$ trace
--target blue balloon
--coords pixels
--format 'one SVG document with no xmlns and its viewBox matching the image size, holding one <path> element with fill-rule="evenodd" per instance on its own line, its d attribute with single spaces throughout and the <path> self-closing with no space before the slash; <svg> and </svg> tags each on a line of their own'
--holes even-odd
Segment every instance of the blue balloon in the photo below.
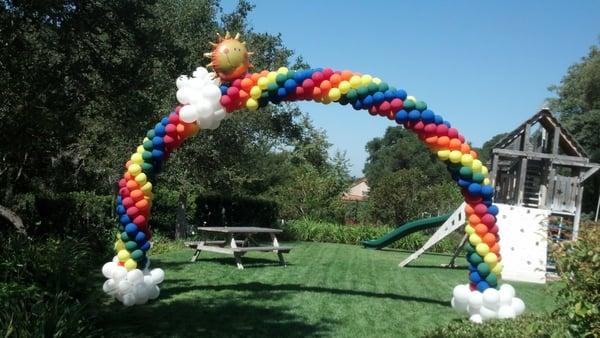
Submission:
<svg viewBox="0 0 600 338">
<path fill-rule="evenodd" d="M 220 89 L 222 95 L 226 95 L 227 93 L 227 91 L 229 87 L 224 85 L 222 85 L 221 84 Z"/>
<path fill-rule="evenodd" d="M 481 188 L 481 194 L 485 197 L 489 197 L 493 196 L 494 192 L 494 191 L 493 187 L 489 185 L 486 185 Z"/>
<path fill-rule="evenodd" d="M 135 237 L 135 241 L 139 243 L 137 244 L 140 244 L 146 241 L 146 238 L 145 233 L 140 231 L 140 233 L 139 231 Z"/>
<path fill-rule="evenodd" d="M 154 148 L 162 149 L 163 146 L 164 148 L 164 142 L 162 137 L 156 136 L 152 139 L 152 141 Z"/>
<path fill-rule="evenodd" d="M 408 114 L 408 119 L 411 121 L 419 121 L 417 120 L 421 119 L 421 114 L 418 110 L 414 109 Z"/>
<path fill-rule="evenodd" d="M 122 204 L 122 198 L 119 194 L 117 197 L 117 204 Z"/>
<path fill-rule="evenodd" d="M 424 110 L 421 114 L 421 119 L 422 119 L 424 123 L 433 123 L 435 119 L 435 115 L 434 112 L 428 109 L 426 110 Z"/>
<path fill-rule="evenodd" d="M 443 124 L 444 120 L 443 119 L 440 115 L 434 115 L 434 123 L 437 125 Z"/>
<path fill-rule="evenodd" d="M 296 81 L 292 79 L 288 79 L 284 82 L 284 86 L 287 93 L 294 93 L 296 89 L 297 85 L 298 86 Z"/>
<path fill-rule="evenodd" d="M 409 115 L 407 111 L 402 109 L 403 110 L 399 110 L 396 114 L 395 121 L 399 124 L 406 122 L 408 118 L 408 114 Z"/>
<path fill-rule="evenodd" d="M 469 264 L 468 267 L 469 271 L 472 272 L 476 272 L 478 271 L 477 267 L 472 264 Z"/>
<path fill-rule="evenodd" d="M 301 84 L 306 78 L 306 71 L 299 71 L 294 74 L 293 78 L 296 82 L 297 83 Z"/>
<path fill-rule="evenodd" d="M 468 188 L 472 182 L 473 181 L 466 180 L 462 178 L 459 178 L 457 181 L 459 186 L 463 188 Z"/>
<path fill-rule="evenodd" d="M 489 288 L 491 288 L 490 287 L 487 281 L 483 280 L 482 280 L 477 283 L 477 287 L 478 291 L 482 292 Z"/>
<path fill-rule="evenodd" d="M 480 184 L 476 183 L 471 183 L 468 188 L 468 191 L 470 195 L 475 196 L 480 196 L 482 192 L 482 188 Z"/>
<path fill-rule="evenodd" d="M 128 215 L 125 214 L 121 216 L 119 220 L 122 225 L 124 226 L 128 224 L 132 221 Z"/>
<path fill-rule="evenodd" d="M 480 275 L 477 271 L 474 271 L 470 273 L 469 276 L 470 281 L 476 284 L 480 282 L 482 279 Z"/>
<path fill-rule="evenodd" d="M 451 125 L 449 121 L 444 121 L 443 124 L 447 126 L 449 128 L 451 128 Z"/>
<path fill-rule="evenodd" d="M 402 89 L 397 89 L 395 95 L 396 93 L 396 97 L 399 98 L 404 101 L 405 100 L 407 96 L 407 92 L 406 91 Z"/>
<path fill-rule="evenodd" d="M 139 230 L 138 231 L 137 225 L 133 223 L 130 223 L 125 226 L 125 231 L 130 238 L 135 238 Z"/>
<path fill-rule="evenodd" d="M 390 89 L 389 89 L 384 92 L 384 99 L 388 101 L 390 101 L 394 99 L 396 97 L 395 92 L 394 90 Z"/>
<path fill-rule="evenodd" d="M 161 124 L 164 126 L 168 125 L 169 123 L 168 117 L 163 117 L 161 120 Z"/>
<path fill-rule="evenodd" d="M 356 100 L 352 105 L 355 110 L 361 110 L 363 107 L 361 100 Z"/>
<path fill-rule="evenodd" d="M 382 103 L 385 99 L 385 97 L 384 93 L 380 92 L 375 92 L 372 97 L 373 99 L 373 103 L 378 105 L 378 104 Z"/>
<path fill-rule="evenodd" d="M 152 152 L 152 157 L 157 160 L 162 160 L 164 156 L 164 152 L 160 150 L 156 149 L 153 149 Z"/>
<path fill-rule="evenodd" d="M 140 250 L 144 251 L 144 252 L 150 249 L 150 242 L 146 241 L 140 248 Z"/>
<path fill-rule="evenodd" d="M 126 210 L 124 206 L 122 205 L 118 205 L 116 209 L 117 214 L 121 215 L 126 214 Z"/>
<path fill-rule="evenodd" d="M 278 88 L 277 93 L 278 97 L 281 98 L 285 98 L 287 96 L 287 92 L 285 88 Z"/>
<path fill-rule="evenodd" d="M 499 211 L 498 207 L 495 205 L 490 205 L 492 206 L 488 206 L 488 212 L 493 215 L 495 216 L 498 215 Z"/>
<path fill-rule="evenodd" d="M 369 95 L 368 95 L 362 100 L 362 104 L 365 109 L 366 109 L 370 108 L 373 104 L 373 96 Z"/>
<path fill-rule="evenodd" d="M 162 137 L 166 135 L 165 127 L 161 124 L 160 123 L 156 125 L 154 129 L 155 135 L 155 137 Z"/>
</svg>

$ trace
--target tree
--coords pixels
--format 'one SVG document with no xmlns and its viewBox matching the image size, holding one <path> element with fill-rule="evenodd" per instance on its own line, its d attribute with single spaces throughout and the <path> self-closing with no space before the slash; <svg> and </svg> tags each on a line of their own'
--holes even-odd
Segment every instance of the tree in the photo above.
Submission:
<svg viewBox="0 0 600 338">
<path fill-rule="evenodd" d="M 477 151 L 478 158 L 481 162 L 485 164 L 491 161 L 493 147 L 509 133 L 500 133 L 495 135 L 483 144 L 481 148 L 476 148 L 473 150 Z"/>
</svg>

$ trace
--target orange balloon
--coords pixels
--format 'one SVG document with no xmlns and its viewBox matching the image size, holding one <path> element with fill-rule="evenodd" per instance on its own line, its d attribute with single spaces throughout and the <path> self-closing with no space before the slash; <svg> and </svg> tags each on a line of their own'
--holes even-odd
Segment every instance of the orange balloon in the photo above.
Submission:
<svg viewBox="0 0 600 338">
<path fill-rule="evenodd" d="M 489 235 L 487 226 L 485 224 L 479 223 L 474 227 L 476 232 L 480 237 L 484 237 L 488 235 Z"/>
<path fill-rule="evenodd" d="M 449 145 L 449 149 L 452 150 L 460 150 L 462 142 L 458 139 L 456 138 L 454 138 L 450 140 Z"/>
<path fill-rule="evenodd" d="M 330 81 L 329 80 L 325 80 L 321 82 L 319 87 L 320 87 L 322 93 L 327 93 L 332 87 L 332 85 Z"/>
<path fill-rule="evenodd" d="M 332 86 L 337 87 L 337 86 L 342 80 L 341 76 L 340 74 L 336 74 L 334 73 L 330 78 L 329 82 L 330 81 L 332 85 Z"/>
<path fill-rule="evenodd" d="M 315 87 L 314 86 L 312 95 L 314 100 L 317 100 L 321 97 L 322 93 L 321 89 L 319 87 Z"/>
<path fill-rule="evenodd" d="M 495 235 L 491 233 L 486 233 L 482 238 L 483 242 L 487 244 L 490 247 L 497 243 Z M 487 232 L 487 226 L 486 226 L 482 224 L 485 227 Z"/>
<path fill-rule="evenodd" d="M 437 146 L 438 137 L 436 136 L 430 136 L 425 139 L 426 144 L 429 146 Z"/>
<path fill-rule="evenodd" d="M 123 176 L 126 181 L 131 180 L 135 179 L 134 178 L 128 171 L 126 171 Z"/>
<path fill-rule="evenodd" d="M 464 154 L 470 154 L 471 149 L 468 143 L 462 143 L 460 147 L 460 151 Z"/>
<path fill-rule="evenodd" d="M 254 82 L 249 78 L 244 78 L 241 82 L 241 87 L 244 91 L 249 92 L 252 87 L 254 86 Z"/>
<path fill-rule="evenodd" d="M 354 74 L 352 71 L 349 70 L 345 70 L 341 72 L 341 79 L 344 80 L 348 81 Z"/>
<path fill-rule="evenodd" d="M 499 255 L 500 251 L 500 247 L 498 243 L 494 243 L 491 247 L 490 245 L 490 251 L 496 254 L 497 255 Z"/>
<path fill-rule="evenodd" d="M 249 96 L 248 92 L 244 90 L 240 90 L 239 93 L 239 97 L 241 102 L 245 102 L 249 97 Z"/>
<path fill-rule="evenodd" d="M 136 202 L 144 199 L 144 194 L 141 190 L 137 189 L 130 192 L 130 197 Z"/>
<path fill-rule="evenodd" d="M 149 204 L 147 200 L 145 199 L 141 199 L 135 203 L 135 206 L 142 212 L 147 210 L 149 206 Z"/>
<path fill-rule="evenodd" d="M 475 214 L 471 214 L 468 219 L 469 223 L 473 224 L 477 224 L 481 223 L 481 219 Z"/>
<path fill-rule="evenodd" d="M 469 216 L 473 214 L 474 214 L 474 210 L 472 206 L 470 204 L 466 204 L 466 205 L 464 210 L 466 215 Z"/>
<path fill-rule="evenodd" d="M 125 164 L 125 168 L 129 168 L 129 167 L 133 162 L 130 160 L 128 160 Z"/>
<path fill-rule="evenodd" d="M 261 76 L 260 73 L 253 73 L 250 78 L 255 84 Z"/>
<path fill-rule="evenodd" d="M 450 141 L 449 137 L 445 136 L 440 136 L 442 137 L 438 137 L 437 143 L 438 147 L 443 148 L 443 149 L 447 148 Z"/>
<path fill-rule="evenodd" d="M 478 157 L 478 156 L 477 152 L 476 152 L 472 150 L 471 149 L 470 153 L 473 158 L 473 159 L 477 159 Z"/>
<path fill-rule="evenodd" d="M 130 180 L 126 182 L 126 187 L 131 191 L 138 189 L 139 189 L 139 184 L 134 180 Z"/>
</svg>

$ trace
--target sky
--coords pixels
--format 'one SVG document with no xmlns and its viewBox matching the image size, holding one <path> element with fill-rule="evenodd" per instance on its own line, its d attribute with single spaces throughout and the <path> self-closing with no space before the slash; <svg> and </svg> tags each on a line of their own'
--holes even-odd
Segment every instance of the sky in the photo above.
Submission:
<svg viewBox="0 0 600 338">
<path fill-rule="evenodd" d="M 255 8 L 249 15 L 249 24 L 255 32 L 281 34 L 284 45 L 291 49 L 312 67 L 328 67 L 338 70 L 348 69 L 377 77 L 427 103 L 429 108 L 449 121 L 475 146 L 479 146 L 498 133 L 510 131 L 544 106 L 545 99 L 553 96 L 547 87 L 559 83 L 570 65 L 579 61 L 600 38 L 600 1 L 385 1 L 381 0 L 359 1 L 340 0 L 308 1 L 255 0 Z M 356 111 L 350 107 L 333 104 L 323 105 L 312 102 L 299 104 L 317 127 L 326 130 L 333 151 L 344 151 L 351 164 L 350 173 L 360 178 L 367 156 L 365 145 L 370 139 L 383 136 L 386 128 L 396 124 L 384 118 L 372 117 L 365 111 Z M 224 0 L 222 6 L 225 12 L 230 12 L 238 1 Z"/>
</svg>

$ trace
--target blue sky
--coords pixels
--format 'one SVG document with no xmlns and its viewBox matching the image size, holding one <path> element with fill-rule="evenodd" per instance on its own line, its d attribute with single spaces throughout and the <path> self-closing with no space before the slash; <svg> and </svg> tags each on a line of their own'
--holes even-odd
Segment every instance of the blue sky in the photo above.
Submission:
<svg viewBox="0 0 600 338">
<path fill-rule="evenodd" d="M 281 33 L 286 46 L 292 49 L 313 67 L 330 67 L 334 69 L 348 69 L 373 75 L 427 102 L 430 108 L 443 116 L 462 132 L 473 145 L 479 146 L 495 134 L 513 129 L 544 105 L 544 100 L 552 94 L 546 89 L 553 84 L 558 84 L 569 66 L 587 54 L 589 47 L 597 42 L 600 35 L 600 1 L 377 1 L 302 1 L 263 0 L 254 2 L 256 6 L 248 19 L 256 32 Z M 300 107 L 308 113 L 316 126 L 325 130 L 335 150 L 346 151 L 353 175 L 361 176 L 366 157 L 365 144 L 374 137 L 382 136 L 386 128 L 395 124 L 387 119 L 372 117 L 365 111 L 358 112 L 347 106 L 301 103 Z M 238 1 L 226 0 L 222 4 L 225 11 L 230 11 Z"/>
</svg>

